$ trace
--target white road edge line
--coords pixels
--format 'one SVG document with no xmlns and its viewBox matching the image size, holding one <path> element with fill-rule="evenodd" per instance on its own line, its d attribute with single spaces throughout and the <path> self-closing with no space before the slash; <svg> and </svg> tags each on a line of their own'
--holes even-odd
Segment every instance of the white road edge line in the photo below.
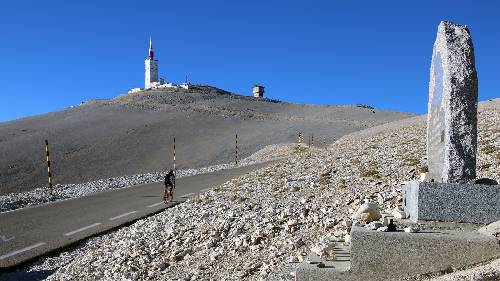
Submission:
<svg viewBox="0 0 500 281">
<path fill-rule="evenodd" d="M 136 213 L 136 211 L 132 211 L 130 212 L 124 213 L 120 215 L 110 218 L 109 220 L 112 220 L 110 221 L 114 220 L 127 216 L 131 214 Z"/>
<path fill-rule="evenodd" d="M 206 192 L 211 190 L 211 188 L 204 188 L 206 189 L 201 189 L 200 192 Z"/>
<path fill-rule="evenodd" d="M 9 257 L 28 251 L 46 244 L 47 243 L 41 242 L 18 250 L 12 252 L 4 255 L 0 256 L 0 260 L 2 260 Z"/>
<path fill-rule="evenodd" d="M 184 198 L 189 197 L 193 195 L 195 195 L 195 193 L 186 193 L 188 194 L 181 195 L 180 198 Z"/>
<path fill-rule="evenodd" d="M 88 229 L 96 226 L 101 225 L 101 223 L 95 223 L 90 225 L 89 225 L 81 228 L 64 234 L 66 236 L 70 236 L 74 234 Z"/>
<path fill-rule="evenodd" d="M 164 204 L 164 202 L 160 202 L 158 203 L 153 204 L 151 205 L 146 206 L 150 208 L 157 206 L 161 204 Z"/>
<path fill-rule="evenodd" d="M 3 242 L 7 242 L 15 238 L 15 236 L 13 236 L 9 238 L 6 237 L 8 236 L 1 236 L 0 234 L 0 238 Z"/>
</svg>

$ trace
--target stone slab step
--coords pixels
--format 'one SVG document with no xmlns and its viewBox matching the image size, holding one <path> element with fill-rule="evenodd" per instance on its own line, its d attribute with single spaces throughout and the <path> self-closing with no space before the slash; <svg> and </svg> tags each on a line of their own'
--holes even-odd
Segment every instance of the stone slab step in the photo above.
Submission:
<svg viewBox="0 0 500 281">
<path fill-rule="evenodd" d="M 460 268 L 500 257 L 500 241 L 493 236 L 485 235 L 475 231 L 432 230 L 415 233 L 407 233 L 402 231 L 394 232 L 378 232 L 355 226 L 351 232 L 350 264 L 347 270 L 335 267 L 320 268 L 304 263 L 297 268 L 295 275 L 297 280 L 357 280 L 361 281 L 372 280 L 396 280 L 421 274 L 446 270 L 450 268 Z"/>
<path fill-rule="evenodd" d="M 314 253 L 310 253 L 306 256 L 305 261 L 300 264 L 295 274 L 297 277 L 297 274 L 301 276 L 301 279 L 296 278 L 299 280 L 329 280 L 327 279 L 323 279 L 323 273 L 329 271 L 333 270 L 337 273 L 347 272 L 350 268 L 350 247 L 342 244 L 338 244 L 334 249 L 336 260 L 334 261 L 328 261 L 322 260 L 319 256 Z M 325 266 L 324 268 L 319 268 L 318 265 L 321 261 Z M 307 275 L 307 279 L 305 279 L 306 274 Z"/>
</svg>

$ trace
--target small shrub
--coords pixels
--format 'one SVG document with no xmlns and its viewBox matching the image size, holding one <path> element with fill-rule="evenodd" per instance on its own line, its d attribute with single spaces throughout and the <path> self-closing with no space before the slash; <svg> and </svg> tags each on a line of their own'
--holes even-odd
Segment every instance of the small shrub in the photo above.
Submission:
<svg viewBox="0 0 500 281">
<path fill-rule="evenodd" d="M 443 274 L 449 274 L 455 271 L 454 270 L 451 266 L 448 266 L 447 268 L 441 271 Z"/>
<path fill-rule="evenodd" d="M 341 179 L 338 184 L 339 187 L 342 188 L 346 188 L 347 186 L 346 181 L 345 179 Z"/>
<path fill-rule="evenodd" d="M 362 170 L 361 172 L 361 176 L 364 177 L 378 177 L 378 171 L 373 169 L 370 169 L 366 170 Z"/>
<path fill-rule="evenodd" d="M 320 186 L 324 186 L 329 184 L 329 180 L 328 176 L 322 174 L 322 176 L 321 174 L 318 180 L 318 182 Z"/>
<path fill-rule="evenodd" d="M 489 141 L 487 140 L 482 140 L 477 143 L 481 146 L 484 146 L 489 144 Z"/>
<path fill-rule="evenodd" d="M 298 144 L 295 148 L 295 152 L 298 153 L 300 153 L 306 151 L 307 149 L 306 147 L 299 145 Z"/>
<path fill-rule="evenodd" d="M 485 153 L 485 154 L 489 154 L 495 152 L 499 150 L 500 149 L 495 146 L 489 144 L 481 148 L 481 151 Z"/>
<path fill-rule="evenodd" d="M 489 169 L 491 166 L 491 164 L 484 164 L 479 167 L 479 168 L 481 171 Z"/>
<path fill-rule="evenodd" d="M 247 198 L 243 197 L 237 195 L 233 195 L 231 198 L 231 201 L 239 203 L 241 203 L 245 201 L 247 200 L 245 199 Z"/>
<path fill-rule="evenodd" d="M 423 166 L 419 168 L 419 172 L 421 173 L 425 173 L 429 172 L 429 170 L 427 166 Z"/>
<path fill-rule="evenodd" d="M 420 161 L 411 155 L 405 155 L 404 160 L 404 164 L 407 166 L 414 166 L 419 164 L 420 162 Z"/>
</svg>

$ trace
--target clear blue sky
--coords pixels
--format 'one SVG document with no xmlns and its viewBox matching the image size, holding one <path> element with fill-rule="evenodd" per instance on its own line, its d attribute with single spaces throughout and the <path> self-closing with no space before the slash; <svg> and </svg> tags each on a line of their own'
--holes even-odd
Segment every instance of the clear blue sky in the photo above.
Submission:
<svg viewBox="0 0 500 281">
<path fill-rule="evenodd" d="M 0 9 L 0 121 L 62 109 L 92 98 L 111 98 L 126 91 L 130 88 L 143 86 L 144 60 L 147 54 L 149 32 L 153 33 L 155 53 L 159 60 L 160 76 L 169 81 L 182 82 L 187 74 L 193 83 L 209 84 L 231 91 L 249 95 L 253 84 L 257 82 L 266 86 L 266 92 L 269 97 L 291 102 L 323 104 L 342 104 L 365 103 L 379 108 L 422 113 L 426 113 L 429 72 L 433 44 L 439 20 L 449 20 L 470 26 L 473 38 L 479 79 L 480 101 L 500 96 L 500 1 L 275 1 L 263 0 L 241 1 L 218 0 L 180 1 L 25 1 L 1 1 Z"/>
</svg>

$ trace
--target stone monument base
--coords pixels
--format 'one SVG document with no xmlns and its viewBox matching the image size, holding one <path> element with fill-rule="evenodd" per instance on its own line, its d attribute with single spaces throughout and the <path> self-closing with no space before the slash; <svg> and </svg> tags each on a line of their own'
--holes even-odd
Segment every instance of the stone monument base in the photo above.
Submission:
<svg viewBox="0 0 500 281">
<path fill-rule="evenodd" d="M 405 212 L 411 221 L 426 220 L 453 222 L 484 223 L 485 224 L 500 220 L 500 185 L 464 184 L 459 184 L 411 181 L 403 187 L 403 203 Z"/>
</svg>

